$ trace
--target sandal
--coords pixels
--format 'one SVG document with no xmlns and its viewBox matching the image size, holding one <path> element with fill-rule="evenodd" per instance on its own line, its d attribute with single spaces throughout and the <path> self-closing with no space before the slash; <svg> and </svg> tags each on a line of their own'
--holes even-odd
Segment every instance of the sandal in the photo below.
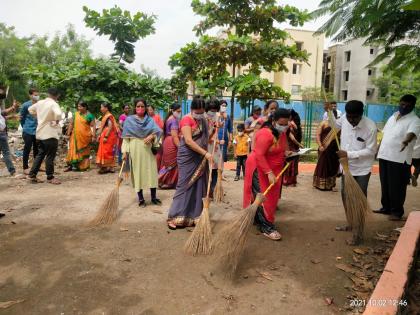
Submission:
<svg viewBox="0 0 420 315">
<path fill-rule="evenodd" d="M 39 183 L 43 183 L 44 181 L 38 178 L 34 177 L 35 178 L 29 178 L 31 179 L 31 183 L 35 184 Z"/>
<path fill-rule="evenodd" d="M 47 180 L 48 183 L 55 185 L 60 185 L 61 183 L 61 181 L 57 180 L 59 179 L 54 178 L 50 180 Z"/>
<path fill-rule="evenodd" d="M 277 231 L 273 231 L 269 233 L 263 233 L 263 235 L 270 239 L 274 241 L 277 241 L 282 239 L 282 235 Z"/>
<path fill-rule="evenodd" d="M 172 221 L 168 221 L 167 224 L 169 229 L 174 230 L 178 229 L 177 228 L 177 227 Z"/>
<path fill-rule="evenodd" d="M 102 168 L 98 170 L 98 174 L 103 175 L 101 174 L 105 174 L 108 172 L 104 169 Z"/>
<path fill-rule="evenodd" d="M 68 168 L 64 169 L 64 172 L 68 172 L 72 171 L 72 167 L 70 165 Z"/>
</svg>

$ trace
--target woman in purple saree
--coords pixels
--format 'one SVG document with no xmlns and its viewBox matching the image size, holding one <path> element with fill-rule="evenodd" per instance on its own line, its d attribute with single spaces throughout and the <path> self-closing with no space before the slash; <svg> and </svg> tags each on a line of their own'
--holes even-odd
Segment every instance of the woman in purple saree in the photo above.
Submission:
<svg viewBox="0 0 420 315">
<path fill-rule="evenodd" d="M 207 163 L 202 164 L 203 159 L 211 160 L 211 154 L 207 152 L 208 141 L 209 137 L 207 123 L 204 116 L 205 102 L 201 97 L 195 97 L 192 102 L 191 107 L 191 113 L 183 117 L 179 124 L 183 136 L 178 149 L 177 161 L 179 176 L 172 204 L 169 210 L 167 224 L 170 229 L 175 229 L 179 227 L 193 226 L 198 220 L 201 214 L 203 207 L 202 199 L 206 194 L 208 171 Z"/>
</svg>

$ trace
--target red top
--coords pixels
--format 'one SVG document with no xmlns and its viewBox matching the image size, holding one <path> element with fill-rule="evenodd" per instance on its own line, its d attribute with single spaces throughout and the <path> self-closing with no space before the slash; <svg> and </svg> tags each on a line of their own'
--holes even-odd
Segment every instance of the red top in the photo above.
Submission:
<svg viewBox="0 0 420 315">
<path fill-rule="evenodd" d="M 161 129 L 163 129 L 164 123 L 161 118 L 158 114 L 154 114 L 152 117 L 155 122 L 159 127 Z"/>
<path fill-rule="evenodd" d="M 189 115 L 185 115 L 181 120 L 179 124 L 179 128 L 181 129 L 186 126 L 188 126 L 192 128 L 193 130 L 198 128 L 198 124 L 196 120 Z"/>
</svg>

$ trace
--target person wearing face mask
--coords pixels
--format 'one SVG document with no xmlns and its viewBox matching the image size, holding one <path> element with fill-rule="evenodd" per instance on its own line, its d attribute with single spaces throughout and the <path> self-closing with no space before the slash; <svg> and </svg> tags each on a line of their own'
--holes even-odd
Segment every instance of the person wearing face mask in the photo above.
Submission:
<svg viewBox="0 0 420 315">
<path fill-rule="evenodd" d="M 333 131 L 328 120 L 323 120 L 318 127 L 316 135 L 316 139 L 318 146 L 318 159 L 313 178 L 313 187 L 323 191 L 337 191 L 335 187 L 336 185 L 336 180 L 339 170 L 339 160 L 337 154 L 338 148 Z M 331 111 L 334 116 L 334 120 L 337 119 L 337 111 Z"/>
<path fill-rule="evenodd" d="M 23 155 L 22 159 L 23 163 L 23 171 L 25 175 L 29 175 L 29 157 L 32 149 L 34 160 L 38 152 L 38 143 L 36 139 L 37 119 L 29 113 L 28 108 L 34 104 L 39 101 L 39 94 L 38 90 L 34 88 L 29 88 L 29 100 L 22 104 L 20 111 L 20 122 L 23 131 L 22 136 L 24 143 Z"/>
<path fill-rule="evenodd" d="M 292 152 L 298 152 L 300 148 L 303 148 L 303 145 L 301 144 L 302 138 L 302 133 L 301 122 L 300 117 L 298 113 L 292 109 L 291 111 L 291 115 L 289 123 L 289 127 L 287 131 L 287 135 L 289 148 Z M 299 155 L 291 160 L 291 164 L 284 174 L 283 177 L 283 186 L 291 186 L 295 187 L 297 185 L 297 181 L 299 160 Z"/>
<path fill-rule="evenodd" d="M 222 153 L 223 162 L 227 162 L 228 157 L 227 153 L 232 144 L 233 133 L 232 122 L 230 117 L 227 113 L 227 104 L 226 100 L 222 100 L 220 103 L 220 109 L 221 119 L 222 125 L 218 132 L 218 138 L 219 140 Z M 222 164 L 218 166 L 223 169 L 224 163 L 220 163 Z"/>
<path fill-rule="evenodd" d="M 0 152 L 3 156 L 3 160 L 9 172 L 10 176 L 14 176 L 16 172 L 12 159 L 8 142 L 7 128 L 6 121 L 7 116 L 6 115 L 13 111 L 17 109 L 17 103 L 14 102 L 13 106 L 7 109 L 3 109 L 0 105 Z M 0 102 L 3 103 L 7 96 L 6 93 L 6 88 L 0 85 Z"/>
<path fill-rule="evenodd" d="M 411 165 L 413 152 L 417 137 L 420 137 L 420 120 L 413 110 L 417 100 L 414 95 L 404 95 L 400 100 L 398 112 L 394 113 L 388 120 L 383 130 L 383 136 L 378 153 L 381 188 L 381 209 L 374 211 L 376 213 L 388 215 L 390 220 L 400 220 L 404 213 L 404 205 L 407 187 L 411 176 Z"/>
<path fill-rule="evenodd" d="M 237 161 L 236 174 L 234 181 L 238 181 L 240 178 L 241 169 L 242 169 L 244 178 L 245 176 L 245 167 L 247 158 L 250 148 L 250 144 L 251 140 L 249 136 L 244 133 L 245 128 L 244 124 L 239 124 L 237 127 L 237 134 L 234 139 L 233 143 L 234 147 L 234 156 Z"/>
<path fill-rule="evenodd" d="M 257 125 L 261 118 L 262 109 L 258 106 L 254 106 L 256 107 L 253 107 L 251 116 L 246 119 L 244 123 L 245 127 L 245 133 L 247 133 L 251 139 L 252 140 L 251 145 L 251 150 L 253 149 L 253 145 L 254 141 L 253 142 L 254 137 L 254 133 L 256 129 Z"/>
<path fill-rule="evenodd" d="M 363 117 L 364 107 L 363 102 L 356 100 L 351 100 L 345 104 L 345 115 L 340 117 L 336 121 L 337 128 L 341 130 L 340 136 L 341 150 L 337 152 L 338 158 L 347 158 L 349 162 L 349 166 L 350 172 L 366 196 L 372 167 L 377 149 L 377 127 L 375 123 L 367 117 Z M 352 231 L 353 235 L 352 239 L 346 241 L 350 245 L 358 245 L 362 240 L 363 236 L 361 231 L 358 226 L 351 227 L 348 221 L 347 225 L 335 227 L 337 231 Z M 345 200 L 345 182 L 344 177 L 349 175 L 345 174 L 341 180 L 341 194 L 344 207 L 347 214 Z"/>
<path fill-rule="evenodd" d="M 146 202 L 143 195 L 143 191 L 150 189 L 151 199 L 151 203 L 155 205 L 160 205 L 163 203 L 156 197 L 156 189 L 158 185 L 158 172 L 156 166 L 156 158 L 152 151 L 153 143 L 157 143 L 162 131 L 152 118 L 147 114 L 147 102 L 143 99 L 134 99 L 135 114 L 130 116 L 125 120 L 122 135 L 123 140 L 122 147 L 123 158 L 130 167 L 130 172 L 132 185 L 137 193 L 139 207 L 146 207 Z"/>
<path fill-rule="evenodd" d="M 102 116 L 98 140 L 99 145 L 96 157 L 96 163 L 99 168 L 98 174 L 114 173 L 115 159 L 117 151 L 118 141 L 118 137 L 120 130 L 118 125 L 114 117 L 111 112 L 112 106 L 108 103 L 102 103 L 100 109 Z"/>
<path fill-rule="evenodd" d="M 147 108 L 148 115 L 153 119 L 158 126 L 159 128 L 163 129 L 164 122 L 162 120 L 160 116 L 160 115 L 155 113 L 155 107 L 151 104 L 149 104 Z"/>
<path fill-rule="evenodd" d="M 158 181 L 160 189 L 174 189 L 177 183 L 178 177 L 177 154 L 180 143 L 180 136 L 179 123 L 181 115 L 181 105 L 174 102 L 171 106 L 167 116 L 164 122 L 164 138 L 162 148 L 162 157 L 159 169 L 159 176 Z"/>
<path fill-rule="evenodd" d="M 209 133 L 211 136 L 209 137 L 208 152 L 213 152 L 213 146 L 216 144 L 213 157 L 212 173 L 211 175 L 212 177 L 209 197 L 213 198 L 215 188 L 217 183 L 218 177 L 218 173 L 217 171 L 220 165 L 220 163 L 223 159 L 222 155 L 222 151 L 220 145 L 220 141 L 215 133 L 216 127 L 217 125 L 221 125 L 220 118 L 218 114 L 220 111 L 220 104 L 218 100 L 213 98 L 206 102 L 206 115 L 207 121 L 209 128 Z"/>
<path fill-rule="evenodd" d="M 210 162 L 212 161 L 212 155 L 208 152 L 209 134 L 207 121 L 204 115 L 206 105 L 204 100 L 199 96 L 195 96 L 192 101 L 191 106 L 191 113 L 182 118 L 179 125 L 181 130 L 182 136 L 178 150 L 177 162 L 179 173 L 176 189 L 169 211 L 167 220 L 168 228 L 173 229 L 180 227 L 192 226 L 197 223 L 202 212 L 203 208 L 202 198 L 206 197 L 208 174 L 208 167 L 200 168 L 204 157 Z"/>
<path fill-rule="evenodd" d="M 277 230 L 274 224 L 276 207 L 280 196 L 281 180 L 276 181 L 276 177 L 284 167 L 286 156 L 290 154 L 288 148 L 286 132 L 288 128 L 290 113 L 288 110 L 282 108 L 276 110 L 264 124 L 260 130 L 256 133 L 254 149 L 248 157 L 246 164 L 246 171 L 244 183 L 244 192 L 243 207 L 246 208 L 254 201 L 257 193 L 265 191 L 270 184 L 275 184 L 267 195 L 263 205 L 259 207 L 256 214 L 255 221 L 264 236 L 272 240 L 279 240 L 283 237 Z"/>
<path fill-rule="evenodd" d="M 129 115 L 130 113 L 130 104 L 125 104 L 123 107 L 123 113 L 119 116 L 118 120 L 120 129 L 122 130 L 123 128 L 124 122 Z M 121 149 L 122 143 L 122 139 L 120 136 L 118 146 L 118 164 L 121 165 L 122 161 L 122 154 Z"/>
</svg>

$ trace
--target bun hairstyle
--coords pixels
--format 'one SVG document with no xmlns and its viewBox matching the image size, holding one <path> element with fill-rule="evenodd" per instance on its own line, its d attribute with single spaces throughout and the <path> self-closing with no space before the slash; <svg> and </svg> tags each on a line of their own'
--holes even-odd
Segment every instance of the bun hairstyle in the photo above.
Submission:
<svg viewBox="0 0 420 315">
<path fill-rule="evenodd" d="M 199 95 L 195 95 L 197 96 L 194 96 L 191 104 L 191 110 L 196 109 L 205 109 L 206 107 L 206 103 L 204 99 Z"/>
<path fill-rule="evenodd" d="M 284 108 L 278 108 L 268 119 L 262 126 L 262 128 L 267 127 L 271 129 L 271 131 L 276 139 L 278 140 L 279 136 L 280 135 L 278 131 L 274 126 L 274 122 L 275 122 L 281 118 L 285 118 L 289 119 L 291 114 L 290 115 L 290 111 Z"/>
</svg>

